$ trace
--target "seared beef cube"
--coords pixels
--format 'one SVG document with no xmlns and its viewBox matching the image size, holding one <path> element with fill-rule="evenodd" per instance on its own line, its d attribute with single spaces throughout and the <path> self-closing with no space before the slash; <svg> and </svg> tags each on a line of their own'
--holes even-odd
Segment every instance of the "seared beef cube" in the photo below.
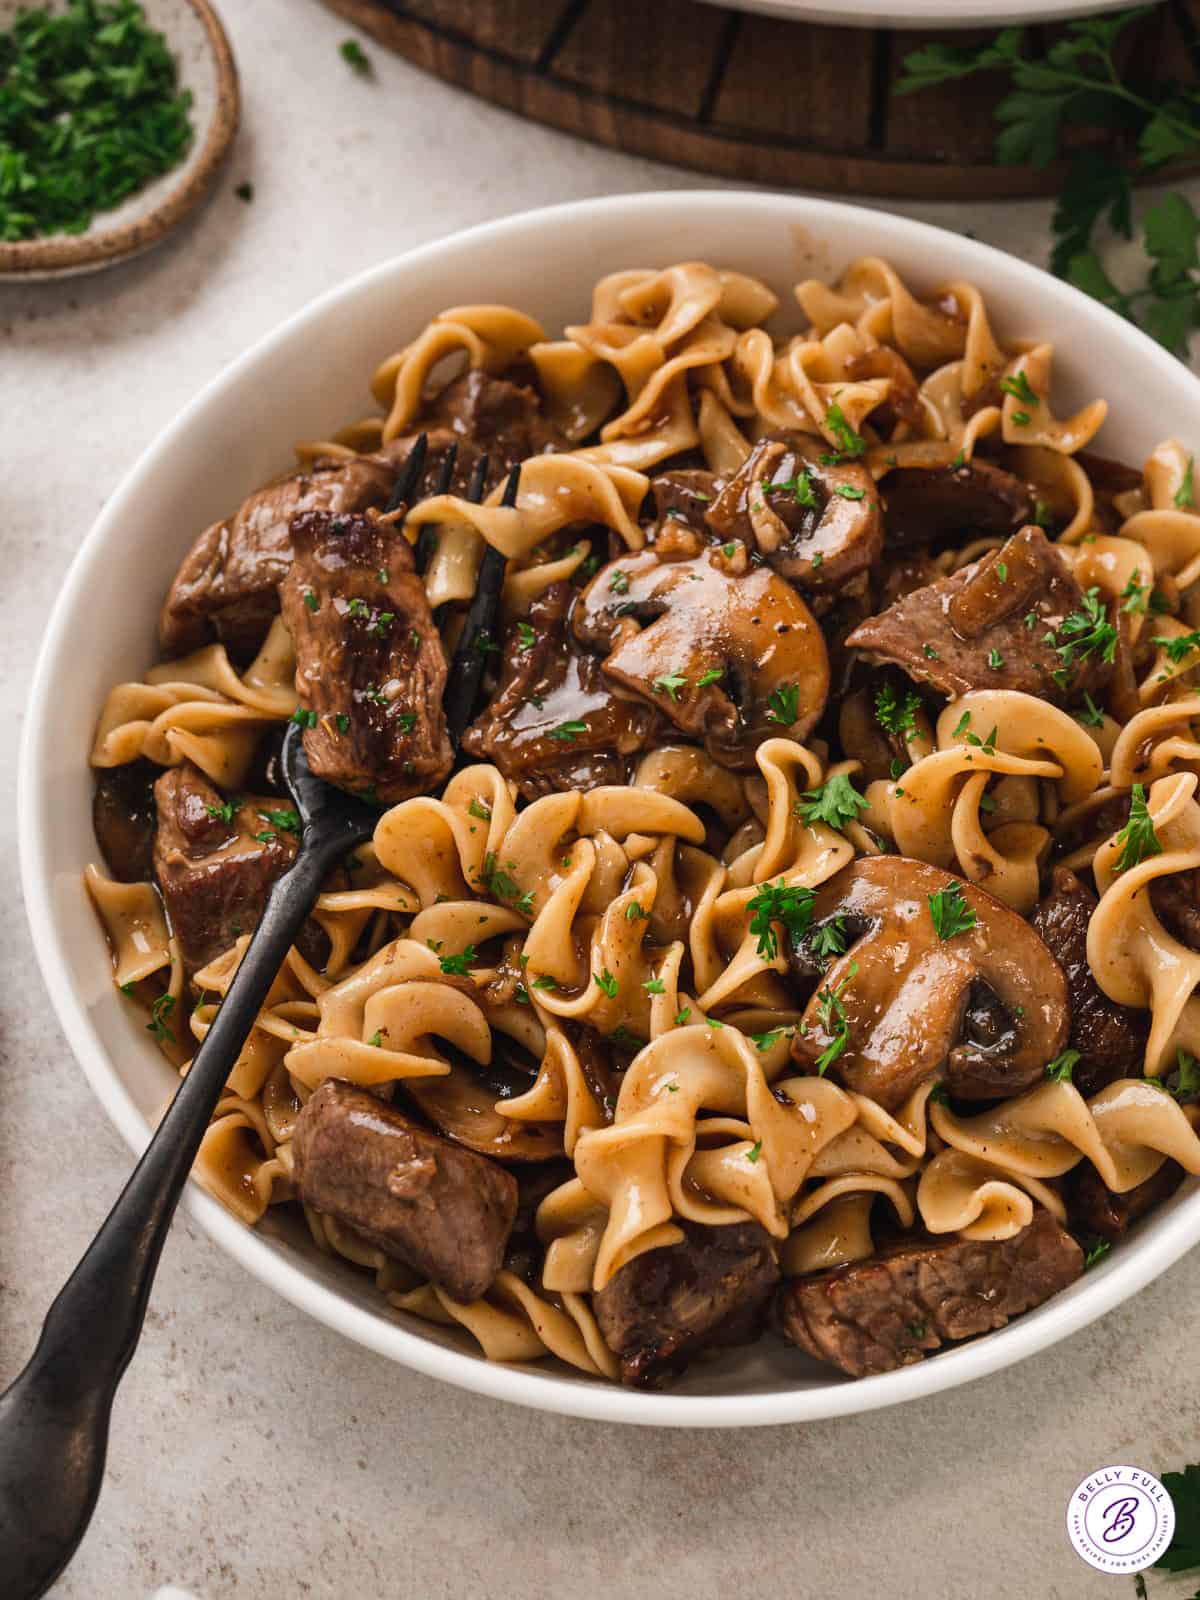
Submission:
<svg viewBox="0 0 1200 1600">
<path fill-rule="evenodd" d="M 298 818 L 290 805 L 273 798 L 226 800 L 194 766 L 187 764 L 165 770 L 155 786 L 158 823 L 154 846 L 154 869 L 188 974 L 202 967 L 257 926 L 272 885 L 291 866 L 298 846 Z"/>
<path fill-rule="evenodd" d="M 317 461 L 310 469 L 283 478 L 251 494 L 232 517 L 212 525 L 200 534 L 177 572 L 162 610 L 159 626 L 160 644 L 166 656 L 178 656 L 219 639 L 239 661 L 250 658 L 260 646 L 279 608 L 278 585 L 286 575 L 293 559 L 289 527 L 295 514 L 320 510 L 342 515 L 384 505 L 415 439 L 398 439 L 377 454 Z M 452 439 L 448 434 L 432 440 L 427 471 L 434 473 Z"/>
<path fill-rule="evenodd" d="M 568 443 L 542 415 L 540 400 L 535 390 L 487 374 L 479 369 L 470 370 L 446 386 L 425 407 L 411 429 L 443 429 L 489 457 L 488 487 L 494 485 L 516 464 L 534 455 L 569 448 Z"/>
<path fill-rule="evenodd" d="M 1071 1015 L 1069 1046 L 1081 1055 L 1073 1070 L 1072 1081 L 1084 1096 L 1093 1095 L 1108 1084 L 1125 1077 L 1142 1077 L 1150 1012 L 1114 1003 L 1098 987 L 1087 960 L 1087 930 L 1097 902 L 1095 895 L 1068 869 L 1058 867 L 1053 873 L 1050 890 L 1037 907 L 1030 921 L 1062 968 L 1067 978 Z"/>
<path fill-rule="evenodd" d="M 681 524 L 701 535 L 703 542 L 711 542 L 714 536 L 706 523 L 707 513 L 717 494 L 718 482 L 713 473 L 703 469 L 683 469 L 664 472 L 651 480 L 651 492 L 654 498 L 655 516 L 659 535 L 673 523 Z"/>
<path fill-rule="evenodd" d="M 979 561 L 906 596 L 856 628 L 846 642 L 876 661 L 898 665 L 913 679 L 951 698 L 982 689 L 1018 690 L 1061 705 L 1098 691 L 1111 675 L 1116 638 L 1096 593 L 1085 594 L 1041 529 L 1030 525 Z"/>
<path fill-rule="evenodd" d="M 936 469 L 902 468 L 889 472 L 880 485 L 883 502 L 884 542 L 889 549 L 928 545 L 958 536 L 964 541 L 986 535 L 1009 537 L 1034 518 L 1035 504 L 1029 485 L 1003 469 L 976 457 L 958 467 L 950 466 Z"/>
<path fill-rule="evenodd" d="M 463 737 L 463 749 L 479 758 L 492 761 L 530 800 L 553 791 L 629 782 L 635 758 L 656 741 L 664 725 L 655 710 L 633 697 L 624 698 L 603 676 L 600 659 L 580 647 L 568 623 L 574 592 L 569 582 L 558 582 L 533 601 L 527 621 L 516 624 L 506 639 L 499 685 L 489 705 Z"/>
<path fill-rule="evenodd" d="M 1081 1161 L 1066 1178 L 1064 1186 L 1070 1224 L 1077 1233 L 1115 1240 L 1125 1233 L 1130 1224 L 1153 1209 L 1176 1191 L 1184 1176 L 1183 1167 L 1169 1159 L 1150 1177 L 1130 1190 L 1120 1193 L 1108 1189 L 1093 1166 L 1088 1161 Z"/>
<path fill-rule="evenodd" d="M 1083 1251 L 1047 1210 L 1038 1210 L 1028 1227 L 1004 1241 L 980 1241 L 951 1237 L 904 1244 L 867 1260 L 784 1283 L 778 1298 L 779 1323 L 784 1336 L 813 1356 L 855 1377 L 877 1374 L 916 1362 L 947 1340 L 967 1339 L 1003 1326 L 1013 1316 L 1038 1305 L 1076 1280 L 1083 1271 Z"/>
<path fill-rule="evenodd" d="M 351 1083 L 327 1078 L 307 1101 L 297 1120 L 292 1146 L 298 1192 L 306 1203 L 348 1225 L 388 1254 L 427 1276 L 457 1300 L 468 1302 L 482 1297 L 500 1269 L 517 1210 L 518 1186 L 513 1175 L 489 1160 L 426 1130 L 388 1103 Z"/>
<path fill-rule="evenodd" d="M 314 773 L 341 787 L 388 804 L 433 789 L 448 773 L 454 759 L 441 706 L 448 662 L 406 537 L 378 516 L 336 516 L 326 512 L 307 512 L 292 520 L 293 565 L 280 589 L 284 619 L 297 649 L 296 687 L 310 722 L 303 739 L 309 763 Z"/>
<path fill-rule="evenodd" d="M 123 882 L 147 881 L 154 877 L 154 839 L 157 817 L 154 792 L 154 785 L 162 769 L 144 758 L 124 765 L 96 770 L 93 803 L 93 828 L 105 861 L 114 878 Z"/>
<path fill-rule="evenodd" d="M 843 595 L 856 582 L 860 589 L 881 555 L 883 538 L 878 492 L 871 474 L 858 462 L 833 460 L 823 442 L 801 433 L 783 432 L 760 439 L 738 471 L 725 483 L 708 513 L 708 523 L 719 539 L 743 541 L 805 594 Z"/>
<path fill-rule="evenodd" d="M 1150 886 L 1151 904 L 1156 915 L 1170 934 L 1190 949 L 1200 950 L 1200 871 L 1186 870 L 1182 872 L 1154 878 Z"/>
<path fill-rule="evenodd" d="M 779 1280 L 775 1243 L 756 1222 L 713 1227 L 679 1221 L 686 1238 L 682 1243 L 645 1252 L 624 1265 L 592 1299 L 596 1318 L 607 1344 L 621 1360 L 622 1381 L 631 1386 L 651 1386 L 683 1370 L 692 1356 L 709 1344 L 744 1342 L 757 1336 L 771 1294 Z"/>
</svg>

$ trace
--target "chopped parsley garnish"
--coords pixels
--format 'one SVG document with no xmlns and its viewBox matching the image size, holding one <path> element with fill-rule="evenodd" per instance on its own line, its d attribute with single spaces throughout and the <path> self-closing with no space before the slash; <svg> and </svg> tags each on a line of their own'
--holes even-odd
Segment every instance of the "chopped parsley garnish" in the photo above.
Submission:
<svg viewBox="0 0 1200 1600">
<path fill-rule="evenodd" d="M 736 541 L 732 541 L 722 545 L 721 550 L 727 559 L 732 559 L 736 552 L 738 545 Z"/>
<path fill-rule="evenodd" d="M 476 797 L 472 797 L 468 807 L 468 814 L 488 823 L 492 820 L 492 811 Z"/>
<path fill-rule="evenodd" d="M 906 691 L 902 702 L 898 700 L 895 691 L 890 683 L 885 683 L 876 692 L 874 706 L 876 720 L 879 726 L 887 732 L 900 736 L 915 732 L 915 715 L 921 708 L 920 696 L 913 690 Z"/>
<path fill-rule="evenodd" d="M 1088 1270 L 1098 1263 L 1112 1248 L 1112 1241 L 1098 1236 L 1094 1236 L 1082 1242 L 1084 1246 L 1084 1271 Z"/>
<path fill-rule="evenodd" d="M 642 986 L 645 992 L 652 995 L 664 993 L 666 987 L 660 978 L 656 977 L 643 982 Z"/>
<path fill-rule="evenodd" d="M 988 666 L 994 670 L 1002 670 L 1005 664 L 1003 656 L 997 648 L 993 648 L 989 651 L 988 660 Z"/>
<path fill-rule="evenodd" d="M 1039 398 L 1031 386 L 1024 371 L 1019 370 L 1012 375 L 1000 380 L 999 387 L 1002 392 L 1019 400 L 1024 404 L 1036 408 L 1040 403 Z"/>
<path fill-rule="evenodd" d="M 552 976 L 548 975 L 542 975 L 532 981 L 530 987 L 535 990 L 543 989 L 546 990 L 551 990 L 557 987 L 556 981 Z"/>
<path fill-rule="evenodd" d="M 755 1045 L 758 1051 L 765 1052 L 782 1036 L 788 1031 L 783 1028 L 777 1028 L 763 1032 L 749 1034 L 748 1036 Z"/>
<path fill-rule="evenodd" d="M 1194 476 L 1194 455 L 1188 457 L 1187 465 L 1179 487 L 1173 498 L 1174 506 L 1178 509 L 1192 509 L 1195 505 Z"/>
<path fill-rule="evenodd" d="M 382 1048 L 382 1030 L 377 1029 L 367 1042 L 370 1047 Z"/>
<path fill-rule="evenodd" d="M 334 720 L 337 731 L 342 734 L 346 733 L 349 729 L 350 721 L 349 717 L 345 714 L 335 714 Z"/>
<path fill-rule="evenodd" d="M 934 661 L 938 660 L 939 656 L 936 648 L 932 645 L 928 643 L 923 645 L 923 653 L 927 659 Z"/>
<path fill-rule="evenodd" d="M 764 493 L 769 494 L 791 493 L 798 504 L 807 509 L 816 509 L 818 505 L 808 470 L 793 478 L 775 482 L 764 479 L 761 484 Z"/>
<path fill-rule="evenodd" d="M 1070 666 L 1077 655 L 1084 658 L 1097 654 L 1106 663 L 1113 662 L 1117 641 L 1117 631 L 1108 618 L 1098 587 L 1093 586 L 1084 594 L 1083 609 L 1068 614 L 1057 632 L 1066 642 L 1056 646 L 1056 653 L 1062 657 L 1065 665 Z"/>
<path fill-rule="evenodd" d="M 842 455 L 848 457 L 862 456 L 866 450 L 866 440 L 852 428 L 839 404 L 834 400 L 828 408 L 825 417 L 825 427 L 834 438 Z"/>
<path fill-rule="evenodd" d="M 231 822 L 240 803 L 235 796 L 220 805 L 216 806 L 207 803 L 205 808 L 209 816 L 215 819 L 219 819 L 227 823 Z"/>
<path fill-rule="evenodd" d="M 962 468 L 965 464 L 965 450 L 961 447 L 950 463 L 950 470 L 956 471 Z"/>
<path fill-rule="evenodd" d="M 645 919 L 647 914 L 639 902 L 635 900 L 629 903 L 625 910 L 624 915 L 626 920 L 631 921 Z"/>
<path fill-rule="evenodd" d="M 807 792 L 796 804 L 796 813 L 810 827 L 814 822 L 823 822 L 832 828 L 840 830 L 848 823 L 856 820 L 859 812 L 868 808 L 868 801 L 855 788 L 848 774 L 836 773 L 816 790 Z"/>
<path fill-rule="evenodd" d="M 1032 629 L 1036 627 L 1039 619 L 1038 614 L 1034 611 L 1028 611 L 1023 618 L 1023 625 L 1028 629 Z"/>
<path fill-rule="evenodd" d="M 1008 577 L 1008 568 L 1006 563 L 1002 562 L 997 562 L 994 569 L 1000 582 L 1006 584 Z"/>
<path fill-rule="evenodd" d="M 991 756 L 995 754 L 995 742 L 998 735 L 998 727 L 994 726 L 987 736 L 982 738 L 972 732 L 966 732 L 965 737 L 965 742 L 973 747 L 980 748 L 985 755 Z"/>
<path fill-rule="evenodd" d="M 288 808 L 275 810 L 258 810 L 258 816 L 278 830 L 285 832 L 299 834 L 301 827 L 301 820 L 299 814 L 296 810 Z"/>
<path fill-rule="evenodd" d="M 395 717 L 400 730 L 404 734 L 411 733 L 415 728 L 417 721 L 417 714 L 414 712 L 402 712 Z"/>
<path fill-rule="evenodd" d="M 811 942 L 812 950 L 817 957 L 822 959 L 844 954 L 847 947 L 847 934 L 843 916 L 836 916 L 815 930 Z"/>
<path fill-rule="evenodd" d="M 439 965 L 443 974 L 448 975 L 469 976 L 468 964 L 477 958 L 477 951 L 474 945 L 468 944 L 461 953 L 438 957 Z"/>
<path fill-rule="evenodd" d="M 929 895 L 928 903 L 935 930 L 940 940 L 945 941 L 976 926 L 977 918 L 975 910 L 965 902 L 961 883 L 955 881 L 948 888 Z"/>
<path fill-rule="evenodd" d="M 601 974 L 593 974 L 594 981 L 609 999 L 615 998 L 618 991 L 618 981 L 611 973 L 606 966 Z"/>
<path fill-rule="evenodd" d="M 1104 720 L 1104 714 L 1095 704 L 1090 695 L 1085 692 L 1084 697 L 1085 706 L 1083 710 L 1077 711 L 1073 714 L 1077 720 L 1087 726 L 1098 727 L 1103 726 Z"/>
<path fill-rule="evenodd" d="M 929 1093 L 928 1101 L 936 1104 L 945 1105 L 949 1104 L 949 1096 L 943 1083 L 939 1080 L 934 1083 Z"/>
<path fill-rule="evenodd" d="M 1032 420 L 1030 412 L 1022 410 L 1014 410 L 1011 414 L 1011 419 L 1014 425 L 1022 427 L 1028 426 Z"/>
<path fill-rule="evenodd" d="M 1200 649 L 1200 629 L 1178 636 L 1169 637 L 1163 636 L 1154 636 L 1152 642 L 1163 649 L 1173 664 L 1179 664 L 1190 654 Z"/>
<path fill-rule="evenodd" d="M 811 924 L 815 895 L 812 889 L 801 886 L 787 886 L 782 878 L 773 883 L 761 884 L 746 906 L 751 916 L 749 931 L 757 937 L 757 955 L 766 960 L 774 960 L 778 953 L 778 942 L 774 924 L 781 922 L 793 944 L 803 937 Z"/>
<path fill-rule="evenodd" d="M 315 593 L 312 589 L 305 589 L 303 596 L 303 600 L 305 605 L 311 612 L 316 613 L 319 609 L 319 601 Z"/>
<path fill-rule="evenodd" d="M 483 865 L 478 881 L 486 891 L 502 902 L 507 903 L 523 914 L 532 913 L 534 891 L 521 892 L 518 882 L 510 875 L 515 864 L 510 861 L 506 864 L 507 870 L 500 868 L 497 864 L 495 852 L 489 851 L 485 856 Z"/>
<path fill-rule="evenodd" d="M 129 981 L 118 985 L 120 992 L 130 998 L 134 995 L 135 987 L 134 981 Z"/>
<path fill-rule="evenodd" d="M 1162 853 L 1162 846 L 1157 837 L 1146 803 L 1145 788 L 1135 783 L 1132 788 L 1130 812 L 1128 822 L 1115 836 L 1115 842 L 1122 846 L 1115 863 L 1115 871 L 1120 872 L 1130 869 L 1148 858 Z"/>
<path fill-rule="evenodd" d="M 858 962 L 852 962 L 844 979 L 834 989 L 824 988 L 817 992 L 818 1014 L 822 1026 L 832 1037 L 831 1042 L 816 1060 L 817 1075 L 823 1076 L 830 1065 L 844 1052 L 849 1040 L 849 1023 L 842 996 L 852 980 L 858 973 Z"/>
<path fill-rule="evenodd" d="M 843 498 L 854 501 L 860 501 L 865 498 L 866 492 L 864 488 L 857 488 L 849 484 L 842 483 L 835 486 L 835 493 Z"/>
<path fill-rule="evenodd" d="M 83 234 L 97 212 L 109 211 L 183 160 L 192 142 L 191 91 L 180 90 L 176 61 L 162 33 L 148 24 L 141 6 L 130 0 L 96 4 L 75 2 L 52 13 L 47 7 L 17 11 L 0 30 L 0 241 L 14 242 L 49 234 Z"/>
<path fill-rule="evenodd" d="M 348 38 L 339 45 L 339 53 L 344 60 L 358 76 L 369 76 L 372 69 L 370 60 L 356 39 Z"/>
<path fill-rule="evenodd" d="M 492 638 L 487 629 L 482 629 L 478 634 L 474 643 L 474 648 L 478 654 L 485 655 L 498 652 L 500 647 Z"/>
<path fill-rule="evenodd" d="M 761 1154 L 762 1148 L 762 1141 L 760 1138 L 746 1154 L 746 1159 L 752 1163 L 757 1163 Z"/>
<path fill-rule="evenodd" d="M 395 613 L 387 611 L 377 613 L 368 626 L 368 633 L 379 639 L 384 639 L 389 631 L 391 626 L 395 619 Z"/>
<path fill-rule="evenodd" d="M 906 1332 L 916 1341 L 922 1341 L 926 1337 L 928 1329 L 928 1319 L 921 1319 L 906 1324 Z"/>
<path fill-rule="evenodd" d="M 370 615 L 368 604 L 361 597 L 353 597 L 348 602 L 346 614 L 351 618 L 361 619 Z"/>
<path fill-rule="evenodd" d="M 517 625 L 518 643 L 518 650 L 523 653 L 533 648 L 536 641 L 536 632 L 532 625 L 520 621 Z"/>
<path fill-rule="evenodd" d="M 718 682 L 722 678 L 724 669 L 720 668 L 712 668 L 705 671 L 697 681 L 697 687 L 702 688 Z"/>
<path fill-rule="evenodd" d="M 1119 596 L 1123 603 L 1121 607 L 1122 612 L 1144 614 L 1147 608 L 1146 594 L 1151 585 L 1140 583 L 1140 571 L 1135 569 Z"/>
<path fill-rule="evenodd" d="M 298 706 L 290 718 L 291 722 L 305 728 L 315 728 L 317 724 L 317 714 L 315 710 L 310 710 Z"/>
<path fill-rule="evenodd" d="M 714 1030 L 721 1029 L 725 1026 L 724 1022 L 718 1019 L 709 1017 L 703 1019 L 705 1026 Z"/>
<path fill-rule="evenodd" d="M 668 694 L 673 701 L 679 701 L 679 689 L 686 686 L 688 679 L 682 674 L 670 673 L 653 678 L 652 687 L 655 691 Z"/>
<path fill-rule="evenodd" d="M 784 683 L 772 690 L 768 698 L 767 720 L 785 726 L 790 726 L 798 720 L 798 712 L 799 685 L 794 683 Z"/>
<path fill-rule="evenodd" d="M 576 719 L 568 719 L 549 732 L 549 737 L 566 741 L 574 741 L 578 735 L 587 732 L 587 722 Z"/>
<path fill-rule="evenodd" d="M 610 575 L 609 588 L 612 592 L 619 594 L 627 594 L 629 587 L 629 577 L 622 569 L 617 569 Z"/>
<path fill-rule="evenodd" d="M 1048 1063 L 1045 1068 L 1047 1078 L 1055 1082 L 1072 1082 L 1073 1069 L 1081 1058 L 1081 1052 L 1074 1049 L 1066 1049 L 1058 1056 Z"/>
<path fill-rule="evenodd" d="M 253 835 L 254 840 L 265 843 L 271 843 L 275 841 L 277 836 L 275 832 L 271 830 L 263 830 Z"/>
<path fill-rule="evenodd" d="M 686 1023 L 691 1013 L 691 1007 L 684 1007 L 674 1015 L 674 1025 L 681 1026 Z"/>
<path fill-rule="evenodd" d="M 175 1042 L 175 1035 L 167 1020 L 173 1012 L 176 1003 L 174 995 L 168 993 L 160 995 L 151 1005 L 151 1019 L 146 1028 L 160 1045 L 165 1042 Z"/>
</svg>

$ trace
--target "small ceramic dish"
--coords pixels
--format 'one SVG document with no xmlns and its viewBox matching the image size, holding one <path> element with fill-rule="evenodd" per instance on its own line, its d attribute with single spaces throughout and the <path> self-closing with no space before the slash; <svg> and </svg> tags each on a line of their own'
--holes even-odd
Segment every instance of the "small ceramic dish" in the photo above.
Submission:
<svg viewBox="0 0 1200 1600">
<path fill-rule="evenodd" d="M 184 161 L 144 187 L 112 211 L 97 212 L 86 232 L 77 235 L 57 234 L 14 242 L 0 242 L 0 280 L 31 280 L 85 274 L 130 259 L 162 241 L 207 195 L 236 132 L 239 119 L 239 94 L 236 68 L 227 36 L 209 0 L 141 0 L 148 24 L 162 33 L 178 64 L 180 86 L 192 92 L 193 141 Z M 27 8 L 32 0 L 0 0 L 0 33 L 11 27 L 19 10 Z"/>
</svg>

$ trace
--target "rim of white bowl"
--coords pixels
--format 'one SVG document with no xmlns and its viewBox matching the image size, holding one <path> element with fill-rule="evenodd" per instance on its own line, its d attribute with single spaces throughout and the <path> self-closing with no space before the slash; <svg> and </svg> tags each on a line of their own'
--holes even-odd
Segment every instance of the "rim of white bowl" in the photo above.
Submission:
<svg viewBox="0 0 1200 1600">
<path fill-rule="evenodd" d="M 306 304 L 209 381 L 137 458 L 105 505 L 71 562 L 46 629 L 29 692 L 18 770 L 18 829 L 23 897 L 41 973 L 67 1040 L 100 1103 L 135 1155 L 149 1140 L 149 1126 L 114 1069 L 73 986 L 52 909 L 43 809 L 45 764 L 54 729 L 48 719 L 37 715 L 60 657 L 69 646 L 68 621 L 84 589 L 94 594 L 95 572 L 114 528 L 137 498 L 142 474 L 211 400 L 314 316 L 358 295 L 369 283 L 475 243 L 501 249 L 507 235 L 557 223 L 602 222 L 607 214 L 661 216 L 664 210 L 760 210 L 797 223 L 851 221 L 875 235 L 874 252 L 925 242 L 936 261 L 938 242 L 952 237 L 957 252 L 1001 269 L 1047 309 L 1086 306 L 1117 349 L 1124 346 L 1134 366 L 1157 366 L 1170 383 L 1192 386 L 1200 404 L 1200 379 L 1134 326 L 1044 271 L 979 241 L 881 210 L 817 198 L 738 190 L 676 190 L 589 199 L 526 211 L 451 234 L 366 270 Z M 819 1387 L 727 1395 L 641 1393 L 612 1384 L 495 1363 L 435 1343 L 317 1283 L 190 1181 L 182 1202 L 204 1231 L 234 1259 L 284 1299 L 355 1342 L 421 1373 L 496 1399 L 591 1420 L 680 1427 L 754 1426 L 833 1418 L 914 1400 L 998 1371 L 1058 1342 L 1132 1296 L 1200 1240 L 1200 1188 L 1070 1291 L 996 1332 L 895 1372 L 854 1381 L 837 1376 Z"/>
</svg>

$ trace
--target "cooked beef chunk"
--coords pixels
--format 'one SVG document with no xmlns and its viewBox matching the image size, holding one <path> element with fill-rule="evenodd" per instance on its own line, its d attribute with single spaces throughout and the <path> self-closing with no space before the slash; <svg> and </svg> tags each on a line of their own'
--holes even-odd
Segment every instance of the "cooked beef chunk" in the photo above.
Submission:
<svg viewBox="0 0 1200 1600">
<path fill-rule="evenodd" d="M 534 455 L 571 447 L 558 431 L 543 417 L 537 392 L 473 368 L 446 386 L 422 411 L 410 431 L 442 429 L 489 456 L 488 486 L 498 482 L 516 464 Z"/>
<path fill-rule="evenodd" d="M 703 469 L 682 469 L 665 472 L 653 478 L 650 485 L 655 505 L 655 519 L 660 533 L 674 521 L 696 531 L 707 543 L 713 536 L 705 519 L 717 493 L 718 482 L 713 473 Z"/>
<path fill-rule="evenodd" d="M 1191 949 L 1200 951 L 1200 871 L 1187 870 L 1152 879 L 1150 887 L 1151 906 L 1166 930 L 1177 940 Z"/>
<path fill-rule="evenodd" d="M 644 1252 L 622 1267 L 592 1299 L 596 1318 L 607 1344 L 621 1360 L 622 1381 L 633 1386 L 651 1386 L 682 1371 L 692 1356 L 708 1344 L 742 1342 L 756 1335 L 770 1295 L 779 1280 L 774 1241 L 755 1222 L 712 1227 L 681 1221 L 685 1242 Z"/>
<path fill-rule="evenodd" d="M 623 697 L 604 677 L 599 659 L 579 646 L 568 623 L 574 591 L 568 582 L 558 582 L 533 601 L 528 619 L 512 627 L 506 640 L 498 688 L 487 708 L 463 736 L 463 748 L 472 755 L 495 763 L 529 800 L 556 790 L 629 782 L 635 759 L 661 736 L 664 724 L 655 710 L 630 694 Z"/>
<path fill-rule="evenodd" d="M 884 540 L 889 549 L 927 545 L 959 535 L 969 539 L 985 535 L 1010 536 L 1034 518 L 1035 504 L 1029 485 L 1003 469 L 977 458 L 960 466 L 935 469 L 899 468 L 886 475 L 880 485 L 883 504 Z"/>
<path fill-rule="evenodd" d="M 864 580 L 881 555 L 883 538 L 878 493 L 870 473 L 858 462 L 830 462 L 822 442 L 804 434 L 783 432 L 760 440 L 740 468 L 724 485 L 708 512 L 708 524 L 722 539 L 740 539 L 805 593 L 841 594 L 857 580 Z"/>
<path fill-rule="evenodd" d="M 176 574 L 159 619 L 160 643 L 165 656 L 178 656 L 216 639 L 224 643 L 238 660 L 248 659 L 257 650 L 279 609 L 277 586 L 291 567 L 290 523 L 297 513 L 320 510 L 340 515 L 384 506 L 415 439 L 411 436 L 396 440 L 379 452 L 343 460 L 319 460 L 308 470 L 288 476 L 250 494 L 233 516 L 201 532 Z M 447 433 L 431 439 L 427 475 L 432 480 L 453 437 Z"/>
<path fill-rule="evenodd" d="M 1099 689 L 1112 673 L 1103 642 L 1094 638 L 1083 591 L 1039 528 L 1030 525 L 979 561 L 906 596 L 856 629 L 846 641 L 874 660 L 897 664 L 912 678 L 951 698 L 979 689 L 1019 690 L 1061 706 Z M 1066 618 L 1076 616 L 1077 622 L 1064 630 Z M 1097 617 L 1104 626 L 1103 607 Z"/>
<path fill-rule="evenodd" d="M 122 883 L 152 880 L 154 873 L 153 857 L 156 816 L 154 784 L 163 769 L 146 760 L 140 759 L 126 765 L 96 770 L 93 803 L 93 827 L 104 859 L 113 877 Z"/>
<path fill-rule="evenodd" d="M 303 739 L 313 772 L 342 787 L 391 803 L 434 788 L 448 773 L 454 759 L 441 706 L 448 665 L 421 580 L 415 573 L 411 549 L 403 534 L 375 515 L 338 516 L 325 512 L 306 512 L 292 520 L 294 561 L 280 589 L 284 617 L 297 652 L 296 687 L 311 720 Z"/>
<path fill-rule="evenodd" d="M 1088 924 L 1097 903 L 1095 895 L 1068 869 L 1054 869 L 1049 893 L 1041 900 L 1030 921 L 1066 974 L 1071 1012 L 1069 1047 L 1081 1053 L 1073 1072 L 1073 1082 L 1083 1095 L 1090 1096 L 1117 1079 L 1142 1076 L 1150 1013 L 1114 1003 L 1099 988 L 1088 964 L 1086 951 Z"/>
<path fill-rule="evenodd" d="M 499 1166 L 426 1130 L 394 1107 L 352 1083 L 327 1078 L 309 1099 L 298 1117 L 292 1145 L 297 1189 L 305 1203 L 342 1221 L 389 1254 L 421 1272 L 459 1301 L 468 1302 L 483 1296 L 501 1266 L 517 1208 L 518 1190 L 515 1178 Z"/>
<path fill-rule="evenodd" d="M 855 1377 L 882 1373 L 920 1360 L 925 1353 L 939 1349 L 944 1341 L 969 1338 L 999 1328 L 1013 1316 L 1038 1305 L 1077 1279 L 1083 1270 L 1083 1251 L 1047 1210 L 1038 1210 L 1027 1228 L 1003 1241 L 977 1241 L 955 1237 L 907 1242 L 867 1260 L 784 1283 L 778 1298 L 779 1323 L 785 1337 L 812 1355 Z"/>
<path fill-rule="evenodd" d="M 272 884 L 290 867 L 297 850 L 293 809 L 273 798 L 226 800 L 193 765 L 186 764 L 166 770 L 154 786 L 158 823 L 154 846 L 154 869 L 187 972 L 193 973 L 256 927 Z M 284 828 L 267 813 L 276 811 L 292 825 Z"/>
<path fill-rule="evenodd" d="M 1090 1162 L 1083 1161 L 1068 1175 L 1064 1186 L 1070 1224 L 1077 1232 L 1114 1240 L 1124 1234 L 1130 1224 L 1153 1209 L 1176 1191 L 1184 1176 L 1183 1168 L 1169 1159 L 1150 1178 L 1121 1194 L 1108 1189 Z"/>
</svg>

